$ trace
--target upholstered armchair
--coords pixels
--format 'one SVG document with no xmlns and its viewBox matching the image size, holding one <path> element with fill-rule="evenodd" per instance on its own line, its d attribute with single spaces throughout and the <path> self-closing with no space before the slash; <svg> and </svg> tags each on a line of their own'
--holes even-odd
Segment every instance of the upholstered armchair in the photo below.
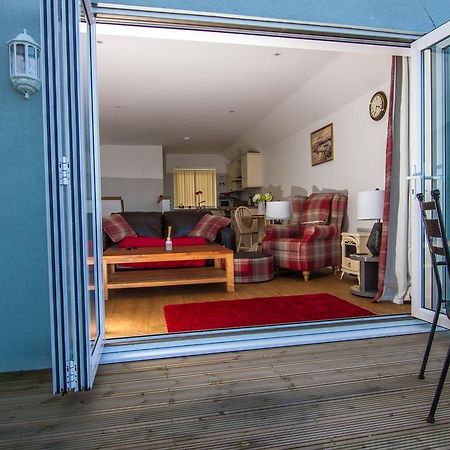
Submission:
<svg viewBox="0 0 450 450">
<path fill-rule="evenodd" d="M 292 223 L 288 225 L 267 225 L 262 245 L 264 251 L 274 256 L 275 267 L 298 270 L 302 272 L 305 281 L 308 281 L 311 271 L 326 267 L 333 267 L 335 274 L 341 267 L 341 229 L 347 206 L 347 196 L 339 192 L 331 192 L 329 193 L 318 193 L 312 194 L 308 197 L 302 196 L 294 196 L 291 203 L 292 207 Z"/>
</svg>

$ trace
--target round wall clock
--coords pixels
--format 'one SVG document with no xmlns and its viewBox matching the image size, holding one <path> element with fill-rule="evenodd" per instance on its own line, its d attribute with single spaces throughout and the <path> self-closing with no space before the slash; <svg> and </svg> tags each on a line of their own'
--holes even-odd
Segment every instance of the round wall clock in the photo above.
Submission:
<svg viewBox="0 0 450 450">
<path fill-rule="evenodd" d="M 385 93 L 381 91 L 377 91 L 372 97 L 369 104 L 369 112 L 370 116 L 373 120 L 378 121 L 382 119 L 386 112 L 387 108 L 387 98 Z"/>
</svg>

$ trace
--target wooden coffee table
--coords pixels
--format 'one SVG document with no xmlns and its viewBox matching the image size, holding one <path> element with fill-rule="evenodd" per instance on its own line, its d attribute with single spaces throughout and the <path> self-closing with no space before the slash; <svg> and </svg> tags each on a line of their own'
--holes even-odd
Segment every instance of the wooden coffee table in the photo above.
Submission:
<svg viewBox="0 0 450 450">
<path fill-rule="evenodd" d="M 234 292 L 234 276 L 233 251 L 217 244 L 203 245 L 174 247 L 172 251 L 166 251 L 164 247 L 132 248 L 128 249 L 112 248 L 106 250 L 103 255 L 104 296 L 107 301 L 109 289 L 115 289 L 147 287 L 216 283 L 226 283 L 226 292 Z M 163 269 L 131 270 L 118 272 L 114 271 L 114 264 L 194 260 L 203 260 L 214 260 L 214 267 L 174 268 Z M 225 269 L 222 268 L 222 261 L 225 262 Z"/>
</svg>

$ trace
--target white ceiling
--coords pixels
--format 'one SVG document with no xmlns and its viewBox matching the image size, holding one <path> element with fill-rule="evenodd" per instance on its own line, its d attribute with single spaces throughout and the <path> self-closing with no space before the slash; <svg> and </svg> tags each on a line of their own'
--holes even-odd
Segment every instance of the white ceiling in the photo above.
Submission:
<svg viewBox="0 0 450 450">
<path fill-rule="evenodd" d="M 100 132 L 102 144 L 161 144 L 168 153 L 222 153 L 253 127 L 259 123 L 277 107 L 339 55 L 335 52 L 241 45 L 220 43 L 185 41 L 114 35 L 98 30 L 97 36 L 99 101 L 100 109 Z"/>
</svg>

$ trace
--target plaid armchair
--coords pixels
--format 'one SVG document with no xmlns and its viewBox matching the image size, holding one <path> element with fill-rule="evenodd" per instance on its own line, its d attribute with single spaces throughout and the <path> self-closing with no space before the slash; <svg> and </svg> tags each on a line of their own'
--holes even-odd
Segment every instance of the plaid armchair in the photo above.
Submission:
<svg viewBox="0 0 450 450">
<path fill-rule="evenodd" d="M 341 261 L 341 229 L 347 206 L 347 196 L 342 193 L 334 192 L 332 193 L 318 193 L 312 194 L 308 197 L 300 196 L 294 196 L 291 203 L 292 207 L 292 223 L 288 225 L 267 225 L 262 245 L 263 251 L 273 255 L 276 267 L 292 269 L 301 271 L 305 280 L 308 281 L 311 270 L 332 266 L 336 272 L 340 269 Z"/>
</svg>

